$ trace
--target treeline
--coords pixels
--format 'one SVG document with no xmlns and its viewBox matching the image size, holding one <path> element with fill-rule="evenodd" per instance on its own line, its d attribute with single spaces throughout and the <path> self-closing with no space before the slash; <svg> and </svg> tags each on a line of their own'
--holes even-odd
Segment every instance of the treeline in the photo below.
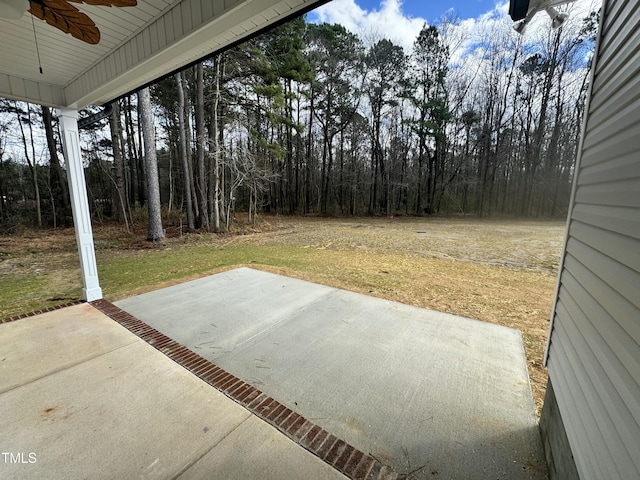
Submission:
<svg viewBox="0 0 640 480">
<path fill-rule="evenodd" d="M 159 182 L 163 209 L 183 218 L 187 229 L 225 230 L 237 210 L 248 211 L 251 219 L 260 211 L 290 214 L 452 214 L 550 216 L 566 214 L 588 83 L 589 60 L 597 23 L 596 14 L 557 29 L 544 31 L 533 43 L 509 29 L 491 29 L 473 41 L 461 35 L 460 23 L 445 20 L 438 26 L 424 26 L 409 52 L 385 37 L 363 40 L 340 25 L 310 24 L 301 17 L 151 86 L 158 150 Z M 0 109 L 0 221 L 6 230 L 18 224 L 61 225 L 71 222 L 56 118 L 49 109 L 2 99 Z M 90 203 L 96 218 L 115 217 L 124 222 L 147 202 L 142 136 L 136 95 L 116 101 L 110 119 L 82 131 Z"/>
</svg>

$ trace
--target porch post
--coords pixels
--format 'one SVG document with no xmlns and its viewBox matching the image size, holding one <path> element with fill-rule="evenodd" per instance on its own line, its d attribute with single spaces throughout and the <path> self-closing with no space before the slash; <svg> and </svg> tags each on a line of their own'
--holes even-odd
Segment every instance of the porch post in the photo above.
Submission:
<svg viewBox="0 0 640 480">
<path fill-rule="evenodd" d="M 64 153 L 66 163 L 76 238 L 79 255 L 83 285 L 83 295 L 86 301 L 102 299 L 102 291 L 99 285 L 88 200 L 80 146 L 77 120 L 78 114 L 77 110 L 65 109 L 60 109 L 57 111 L 60 121 Z"/>
</svg>

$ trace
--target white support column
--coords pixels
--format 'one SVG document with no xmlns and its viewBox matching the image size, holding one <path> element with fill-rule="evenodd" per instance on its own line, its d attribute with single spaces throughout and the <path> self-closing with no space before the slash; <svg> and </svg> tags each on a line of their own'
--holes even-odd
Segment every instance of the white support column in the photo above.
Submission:
<svg viewBox="0 0 640 480">
<path fill-rule="evenodd" d="M 83 295 L 86 301 L 102 299 L 102 291 L 99 284 L 92 231 L 90 214 L 83 165 L 81 154 L 77 120 L 78 114 L 77 110 L 60 109 L 57 111 L 60 121 L 64 153 L 66 163 L 76 238 L 80 260 L 82 278 L 83 282 Z"/>
</svg>

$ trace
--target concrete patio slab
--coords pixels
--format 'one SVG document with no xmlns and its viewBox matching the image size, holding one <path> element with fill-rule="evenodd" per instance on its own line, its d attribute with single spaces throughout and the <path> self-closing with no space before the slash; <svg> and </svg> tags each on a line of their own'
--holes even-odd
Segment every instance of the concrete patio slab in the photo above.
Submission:
<svg viewBox="0 0 640 480">
<path fill-rule="evenodd" d="M 136 341 L 136 337 L 121 328 L 113 328 L 113 322 L 88 304 L 78 304 L 62 310 L 57 310 L 30 318 L 26 321 L 11 322 L 3 326 L 0 348 L 0 393 L 106 353 Z M 110 333 L 106 335 L 95 335 L 104 329 Z M 3 341 L 9 337 L 11 341 Z"/>
<path fill-rule="evenodd" d="M 253 415 L 225 437 L 216 448 L 211 450 L 181 476 L 178 480 L 208 480 L 212 478 L 227 479 L 260 479 L 264 478 L 283 479 L 308 479 L 310 474 L 319 479 L 343 478 L 335 469 L 325 463 L 317 467 L 315 472 L 309 471 L 309 464 L 319 461 L 311 453 L 299 448 L 295 453 L 291 448 L 292 442 L 283 435 L 274 435 L 272 427 Z M 241 459 L 241 461 L 228 461 L 229 458 Z"/>
<path fill-rule="evenodd" d="M 520 333 L 513 329 L 453 316 L 246 268 L 242 268 L 117 302 L 118 306 L 294 410 L 346 442 L 412 478 L 493 479 L 546 479 L 546 468 L 538 430 Z"/>
<path fill-rule="evenodd" d="M 259 478 L 286 479 L 310 478 L 319 479 L 340 479 L 344 476 L 230 399 L 88 304 L 84 304 L 0 325 L 0 362 L 2 373 L 0 400 L 0 479 L 115 479 L 136 478 L 159 479 L 190 478 L 255 478 L 252 472 L 261 472 Z M 258 448 L 257 442 L 274 448 Z"/>
</svg>

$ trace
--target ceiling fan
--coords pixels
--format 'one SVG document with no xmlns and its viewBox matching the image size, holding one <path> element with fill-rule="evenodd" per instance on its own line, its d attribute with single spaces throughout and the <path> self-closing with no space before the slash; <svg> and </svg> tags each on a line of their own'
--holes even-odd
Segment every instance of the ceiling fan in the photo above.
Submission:
<svg viewBox="0 0 640 480">
<path fill-rule="evenodd" d="M 97 6 L 120 7 L 137 6 L 137 0 L 0 0 L 0 18 L 19 19 L 27 11 L 37 18 L 45 21 L 50 25 L 88 44 L 97 44 L 100 40 L 100 32 L 92 19 L 77 8 L 71 3 L 82 3 Z"/>
<path fill-rule="evenodd" d="M 576 0 L 510 0 L 509 11 L 509 15 L 514 22 L 519 22 L 514 25 L 514 28 L 518 33 L 523 34 L 527 26 L 536 14 L 540 11 L 545 10 L 551 19 L 553 29 L 559 28 L 568 19 L 568 14 L 564 13 L 560 13 L 554 8 L 557 6 L 575 1 Z"/>
</svg>

